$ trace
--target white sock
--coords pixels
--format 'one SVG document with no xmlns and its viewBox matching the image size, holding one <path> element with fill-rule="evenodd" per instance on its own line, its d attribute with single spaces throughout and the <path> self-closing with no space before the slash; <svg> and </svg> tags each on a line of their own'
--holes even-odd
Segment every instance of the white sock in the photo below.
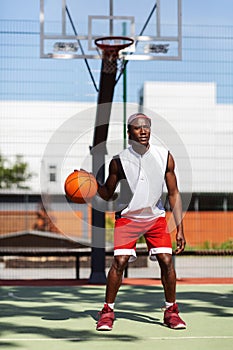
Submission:
<svg viewBox="0 0 233 350">
<path fill-rule="evenodd" d="M 106 303 L 105 301 L 105 305 L 108 305 L 113 311 L 115 303 Z"/>
<path fill-rule="evenodd" d="M 173 304 L 174 306 L 174 303 L 166 302 L 165 300 L 165 303 L 166 309 L 172 306 Z"/>
</svg>

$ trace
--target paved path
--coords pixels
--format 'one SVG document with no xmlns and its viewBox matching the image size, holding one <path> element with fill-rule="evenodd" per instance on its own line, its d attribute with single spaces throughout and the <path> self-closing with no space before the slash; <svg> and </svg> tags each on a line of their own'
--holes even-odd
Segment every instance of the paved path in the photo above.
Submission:
<svg viewBox="0 0 233 350">
<path fill-rule="evenodd" d="M 222 278 L 233 277 L 233 257 L 229 256 L 197 256 L 199 257 L 187 256 L 177 257 L 175 260 L 176 269 L 178 278 L 207 278 L 218 277 Z M 0 279 L 43 279 L 50 278 L 59 279 L 63 278 L 70 279 L 75 278 L 75 268 L 5 268 L 3 262 L 0 265 Z M 160 278 L 160 272 L 158 263 L 148 261 L 148 267 L 140 268 L 129 267 L 128 272 L 128 277 L 133 278 Z M 90 268 L 80 268 L 80 278 L 82 279 L 89 278 L 91 272 Z M 106 269 L 107 274 L 108 269 Z"/>
</svg>

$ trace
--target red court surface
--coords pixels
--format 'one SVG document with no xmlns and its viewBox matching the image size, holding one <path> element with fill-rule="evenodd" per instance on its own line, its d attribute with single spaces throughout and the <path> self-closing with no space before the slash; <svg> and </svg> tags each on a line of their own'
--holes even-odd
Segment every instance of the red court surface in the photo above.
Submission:
<svg viewBox="0 0 233 350">
<path fill-rule="evenodd" d="M 91 286 L 87 279 L 82 279 L 78 280 L 72 279 L 40 279 L 36 280 L 0 280 L 0 286 L 82 286 L 86 285 Z M 182 279 L 178 279 L 177 284 L 185 285 L 186 284 L 201 284 L 199 285 L 207 284 L 233 284 L 233 278 L 186 278 Z M 146 278 L 125 278 L 122 285 L 141 285 L 145 286 L 156 285 L 161 285 L 160 279 Z"/>
</svg>

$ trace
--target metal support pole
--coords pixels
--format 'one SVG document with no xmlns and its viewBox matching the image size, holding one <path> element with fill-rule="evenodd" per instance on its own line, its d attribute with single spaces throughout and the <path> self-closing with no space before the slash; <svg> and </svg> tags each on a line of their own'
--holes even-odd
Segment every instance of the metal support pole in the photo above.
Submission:
<svg viewBox="0 0 233 350">
<path fill-rule="evenodd" d="M 79 280 L 80 278 L 80 265 L 79 254 L 77 254 L 76 257 L 76 265 L 75 263 L 76 267 L 75 265 L 76 269 L 76 279 Z"/>
<path fill-rule="evenodd" d="M 104 72 L 104 58 L 102 62 L 99 93 L 98 96 L 98 101 L 94 134 L 93 141 L 93 146 L 91 147 L 92 161 L 92 170 L 100 183 L 104 183 L 105 179 L 105 156 L 107 152 L 106 144 L 113 97 L 116 80 L 116 75 L 117 69 L 115 69 L 115 72 L 109 73 Z M 91 275 L 89 281 L 91 283 L 106 283 L 105 266 L 105 214 L 104 210 L 100 211 L 93 207 L 92 212 L 92 242 L 91 265 Z M 117 67 L 117 62 L 115 62 L 116 66 Z"/>
</svg>

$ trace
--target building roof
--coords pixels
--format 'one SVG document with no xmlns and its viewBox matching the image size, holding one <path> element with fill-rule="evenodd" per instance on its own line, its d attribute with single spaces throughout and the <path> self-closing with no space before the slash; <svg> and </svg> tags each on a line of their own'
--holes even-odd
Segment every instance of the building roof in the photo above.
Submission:
<svg viewBox="0 0 233 350">
<path fill-rule="evenodd" d="M 24 251 L 33 252 L 47 251 L 48 252 L 64 252 L 70 250 L 82 249 L 86 249 L 90 247 L 90 242 L 86 242 L 82 240 L 76 241 L 76 238 L 72 239 L 68 238 L 64 235 L 50 232 L 44 232 L 32 230 L 30 231 L 23 231 L 4 234 L 0 235 L 0 252 L 5 252 L 9 251 L 20 252 Z"/>
</svg>

